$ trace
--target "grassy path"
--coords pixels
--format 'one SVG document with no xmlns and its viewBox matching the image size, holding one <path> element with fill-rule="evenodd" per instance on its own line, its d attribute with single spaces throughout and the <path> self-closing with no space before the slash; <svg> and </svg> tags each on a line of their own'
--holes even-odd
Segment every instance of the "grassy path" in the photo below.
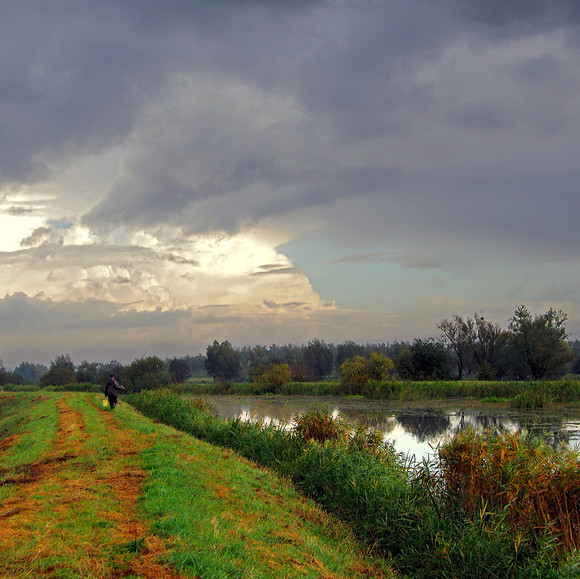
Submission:
<svg viewBox="0 0 580 579">
<path fill-rule="evenodd" d="M 122 404 L 112 412 L 101 408 L 101 397 L 93 394 L 46 394 L 39 395 L 25 394 L 0 394 L 0 577 L 102 578 L 131 577 L 167 579 L 183 577 L 319 577 L 330 578 L 393 577 L 390 568 L 382 561 L 369 558 L 359 551 L 348 530 L 300 496 L 285 482 L 228 451 L 211 446 L 141 416 L 130 405 Z"/>
</svg>

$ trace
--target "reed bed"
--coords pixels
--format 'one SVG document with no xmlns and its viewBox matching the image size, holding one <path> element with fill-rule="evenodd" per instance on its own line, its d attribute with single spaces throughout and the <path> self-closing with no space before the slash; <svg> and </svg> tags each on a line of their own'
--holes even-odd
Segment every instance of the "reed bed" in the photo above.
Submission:
<svg viewBox="0 0 580 579">
<path fill-rule="evenodd" d="M 516 541 L 530 543 L 545 535 L 552 537 L 559 548 L 572 550 L 580 548 L 580 465 L 579 452 L 563 448 L 556 452 L 547 444 L 515 434 L 507 434 L 501 437 L 477 434 L 469 429 L 459 433 L 446 445 L 440 449 L 440 473 L 447 502 L 464 509 L 470 517 L 479 512 L 494 510 L 505 514 L 510 528 Z"/>
</svg>

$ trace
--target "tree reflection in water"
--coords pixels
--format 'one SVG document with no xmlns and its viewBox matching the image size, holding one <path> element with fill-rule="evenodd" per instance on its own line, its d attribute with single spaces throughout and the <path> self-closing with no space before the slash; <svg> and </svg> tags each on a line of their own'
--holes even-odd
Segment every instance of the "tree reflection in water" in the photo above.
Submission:
<svg viewBox="0 0 580 579">
<path fill-rule="evenodd" d="M 448 413 L 431 412 L 421 413 L 403 413 L 395 415 L 397 421 L 405 431 L 415 436 L 418 442 L 424 442 L 435 438 L 447 432 L 451 428 L 451 423 Z"/>
</svg>

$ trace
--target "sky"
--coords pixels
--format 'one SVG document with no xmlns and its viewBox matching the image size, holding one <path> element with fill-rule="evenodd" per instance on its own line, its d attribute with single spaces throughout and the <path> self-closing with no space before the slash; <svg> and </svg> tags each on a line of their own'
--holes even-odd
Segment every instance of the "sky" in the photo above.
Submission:
<svg viewBox="0 0 580 579">
<path fill-rule="evenodd" d="M 66 352 L 76 361 L 129 362 L 146 354 L 167 357 L 201 354 L 216 339 L 236 346 L 302 344 L 317 338 L 328 342 L 389 342 L 439 336 L 437 323 L 454 315 L 473 316 L 477 311 L 506 328 L 518 304 L 539 315 L 551 307 L 564 310 L 571 339 L 580 339 L 580 4 L 575 0 L 154 0 L 2 1 L 0 10 L 0 358 L 9 369 L 25 361 L 45 363 Z"/>
</svg>

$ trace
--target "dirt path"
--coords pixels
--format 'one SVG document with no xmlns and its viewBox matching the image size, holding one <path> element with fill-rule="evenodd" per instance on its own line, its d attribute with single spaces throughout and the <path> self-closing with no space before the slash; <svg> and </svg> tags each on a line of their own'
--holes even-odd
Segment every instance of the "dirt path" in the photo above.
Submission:
<svg viewBox="0 0 580 579">
<path fill-rule="evenodd" d="M 150 532 L 148 526 L 136 511 L 136 502 L 142 490 L 142 485 L 147 475 L 137 464 L 138 454 L 150 443 L 144 436 L 119 428 L 112 412 L 104 411 L 103 415 L 109 431 L 115 443 L 115 449 L 116 459 L 122 463 L 122 469 L 118 472 L 113 473 L 107 478 L 106 483 L 115 493 L 118 498 L 118 506 L 116 510 L 102 515 L 116 523 L 115 536 L 120 543 L 129 543 L 133 541 L 138 552 L 136 557 L 131 560 L 129 569 L 121 570 L 114 576 L 121 577 L 126 576 L 128 570 L 133 576 L 155 579 L 179 579 L 181 576 L 173 572 L 166 566 L 161 565 L 155 561 L 166 552 L 162 540 Z"/>
<path fill-rule="evenodd" d="M 64 401 L 59 401 L 57 406 L 59 411 L 59 433 L 55 447 L 45 458 L 20 469 L 13 478 L 4 480 L 4 484 L 10 483 L 16 486 L 16 493 L 4 502 L 0 510 L 0 519 L 2 523 L 0 531 L 0 551 L 8 548 L 16 540 L 23 542 L 31 539 L 31 522 L 37 516 L 40 505 L 40 501 L 35 497 L 39 489 L 54 479 L 56 472 L 61 468 L 63 464 L 76 456 L 71 440 L 73 432 L 78 434 L 82 433 L 82 420 L 80 414 L 73 411 L 65 405 Z M 79 440 L 85 437 L 77 436 Z"/>
<path fill-rule="evenodd" d="M 109 448 L 106 458 L 92 463 L 80 460 L 88 455 L 92 435 L 87 434 L 84 415 L 69 406 L 64 397 L 56 401 L 59 417 L 59 429 L 54 447 L 44 458 L 21 469 L 7 482 L 13 485 L 9 498 L 0 506 L 0 552 L 11 552 L 11 557 L 0 566 L 0 575 L 8 577 L 139 577 L 151 579 L 179 579 L 179 575 L 156 561 L 165 552 L 162 541 L 151 533 L 136 508 L 146 474 L 138 465 L 138 453 L 149 443 L 145 437 L 119 428 L 114 412 L 100 410 L 99 418 L 107 427 Z M 68 533 L 71 522 L 80 518 L 95 522 L 95 528 L 88 526 L 84 541 L 80 545 L 78 536 Z M 103 510 L 94 513 L 95 504 L 102 505 Z"/>
</svg>

